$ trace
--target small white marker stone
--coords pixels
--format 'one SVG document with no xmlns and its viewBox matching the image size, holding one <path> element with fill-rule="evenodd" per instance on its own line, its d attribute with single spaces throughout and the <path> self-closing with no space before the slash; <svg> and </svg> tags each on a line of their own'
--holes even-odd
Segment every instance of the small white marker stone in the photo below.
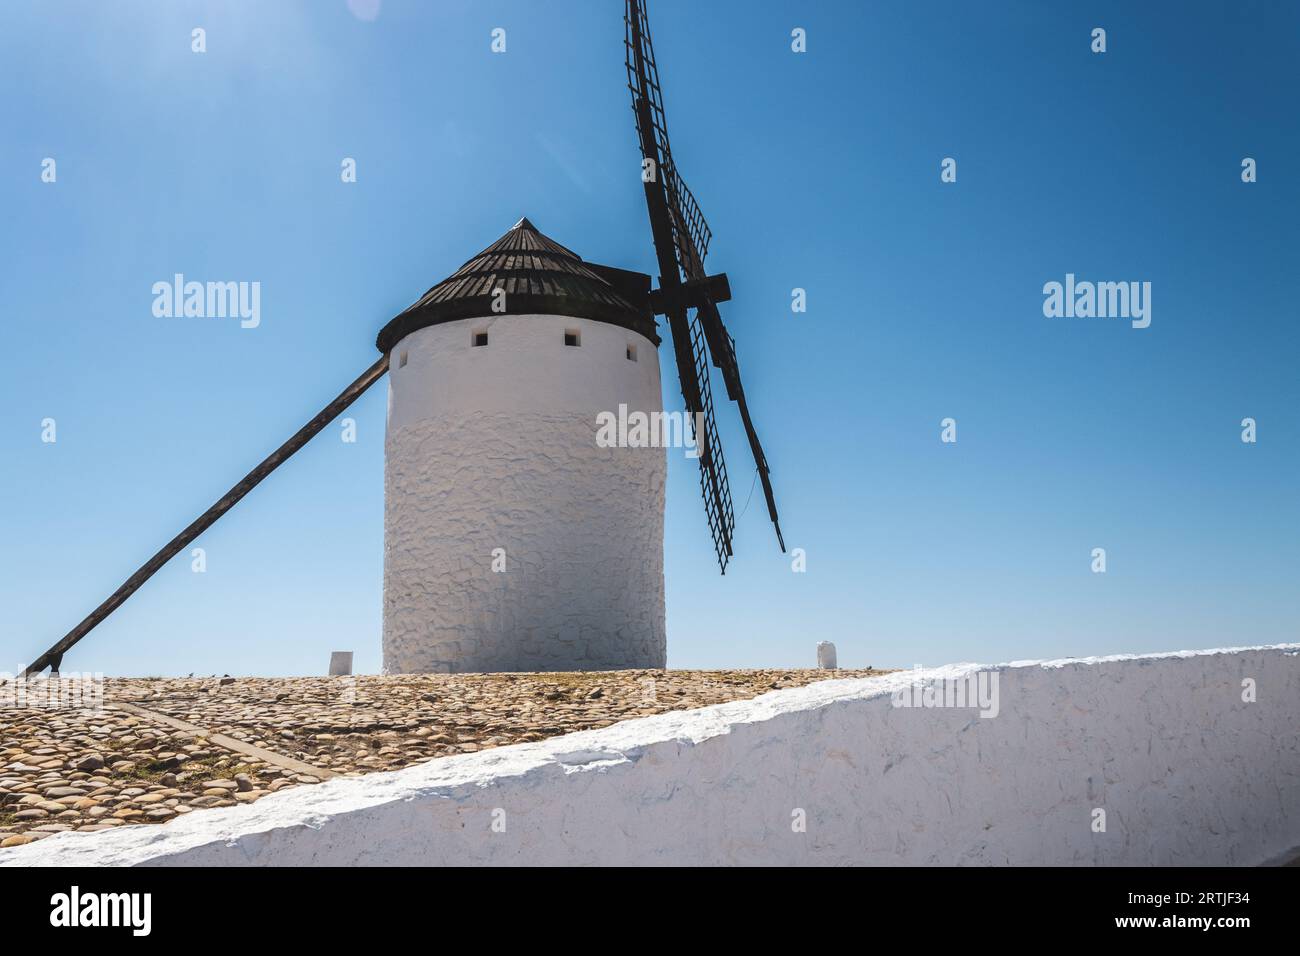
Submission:
<svg viewBox="0 0 1300 956">
<path fill-rule="evenodd" d="M 352 674 L 353 658 L 354 652 L 348 651 L 336 651 L 331 653 L 329 668 L 329 676 L 348 676 Z"/>
<path fill-rule="evenodd" d="M 837 658 L 835 645 L 831 642 L 827 641 L 822 641 L 817 643 L 817 667 L 820 669 L 837 669 Z"/>
</svg>

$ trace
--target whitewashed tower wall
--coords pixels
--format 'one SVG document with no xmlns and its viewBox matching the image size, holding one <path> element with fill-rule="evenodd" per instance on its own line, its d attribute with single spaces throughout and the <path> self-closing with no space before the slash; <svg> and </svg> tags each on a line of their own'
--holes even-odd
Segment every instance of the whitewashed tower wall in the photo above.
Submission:
<svg viewBox="0 0 1300 956">
<path fill-rule="evenodd" d="M 596 443 L 596 413 L 627 407 L 647 412 L 661 411 L 660 371 L 655 344 L 636 332 L 604 322 L 558 315 L 490 315 L 423 327 L 400 339 L 392 350 L 386 447 L 383 652 L 385 673 L 525 671 L 664 667 L 666 655 L 663 556 L 666 460 L 661 448 L 601 448 Z M 565 345 L 565 335 L 577 332 L 579 346 Z M 474 346 L 475 336 L 486 333 L 487 345 Z"/>
</svg>

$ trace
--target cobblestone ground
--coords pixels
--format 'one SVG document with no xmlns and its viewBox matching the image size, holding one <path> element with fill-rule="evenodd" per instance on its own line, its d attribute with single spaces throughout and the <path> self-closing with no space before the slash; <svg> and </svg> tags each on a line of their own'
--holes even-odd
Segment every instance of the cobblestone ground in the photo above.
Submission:
<svg viewBox="0 0 1300 956">
<path fill-rule="evenodd" d="M 245 678 L 107 679 L 103 688 L 103 708 L 15 706 L 0 687 L 0 849 L 20 845 L 68 830 L 92 831 L 130 824 L 161 824 L 195 810 L 246 803 L 286 787 L 315 784 L 331 774 L 352 775 L 395 769 L 441 757 L 607 726 L 631 718 L 737 700 L 830 678 L 871 676 L 884 671 L 744 670 L 740 671 L 633 671 L 529 674 L 365 676 L 353 678 Z M 215 744 L 207 734 L 222 734 L 310 765 L 317 773 L 284 767 Z M 181 730 L 155 718 L 114 709 L 123 702 L 197 726 L 201 731 Z"/>
</svg>

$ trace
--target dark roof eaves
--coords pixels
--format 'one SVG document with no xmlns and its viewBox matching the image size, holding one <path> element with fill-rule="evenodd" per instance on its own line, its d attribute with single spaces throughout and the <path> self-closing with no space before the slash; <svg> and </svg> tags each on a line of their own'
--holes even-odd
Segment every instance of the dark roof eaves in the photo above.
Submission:
<svg viewBox="0 0 1300 956">
<path fill-rule="evenodd" d="M 624 328 L 642 335 L 658 347 L 660 340 L 654 318 L 648 313 L 640 314 L 607 304 L 553 295 L 529 293 L 517 293 L 507 297 L 507 308 L 501 312 L 492 311 L 493 297 L 489 295 L 458 299 L 407 310 L 388 322 L 380 331 L 376 339 L 376 347 L 386 354 L 404 337 L 423 328 L 471 318 L 491 319 L 501 315 L 561 315 L 598 321 Z"/>
</svg>

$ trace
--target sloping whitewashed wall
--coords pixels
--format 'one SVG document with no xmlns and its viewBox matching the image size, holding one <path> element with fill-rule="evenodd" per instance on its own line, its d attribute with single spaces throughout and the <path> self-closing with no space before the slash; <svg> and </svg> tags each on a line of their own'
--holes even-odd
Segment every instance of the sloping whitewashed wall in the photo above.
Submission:
<svg viewBox="0 0 1300 956">
<path fill-rule="evenodd" d="M 163 826 L 132 827 L 92 834 L 67 833 L 0 854 L 0 865 L 884 864 L 1253 865 L 1278 861 L 1300 845 L 1300 644 L 1146 656 L 949 667 L 868 679 L 834 680 L 736 703 L 633 720 L 600 730 L 438 760 L 404 770 L 283 791 L 248 806 L 196 812 Z M 974 676 L 995 699 L 978 708 L 895 706 L 918 678 L 934 694 L 936 681 Z"/>
</svg>

